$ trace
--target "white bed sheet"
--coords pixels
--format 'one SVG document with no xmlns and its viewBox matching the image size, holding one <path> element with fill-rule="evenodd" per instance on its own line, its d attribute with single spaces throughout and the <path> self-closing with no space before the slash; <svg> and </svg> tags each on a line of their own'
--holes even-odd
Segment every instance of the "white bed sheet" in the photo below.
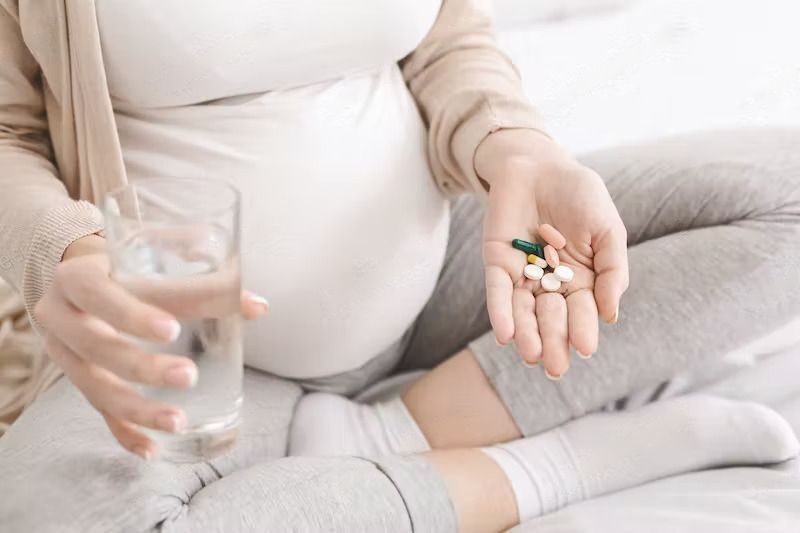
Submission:
<svg viewBox="0 0 800 533">
<path fill-rule="evenodd" d="M 515 528 L 513 533 L 751 533 L 797 533 L 800 529 L 800 465 L 794 462 L 775 469 L 759 468 L 738 468 L 706 471 L 668 479 L 609 496 L 588 501 Z"/>
<path fill-rule="evenodd" d="M 521 28 L 500 28 L 500 45 L 510 55 L 522 73 L 527 94 L 544 114 L 550 132 L 573 151 L 580 152 L 693 130 L 762 125 L 800 126 L 800 3 L 795 0 L 641 0 L 614 12 Z"/>
</svg>

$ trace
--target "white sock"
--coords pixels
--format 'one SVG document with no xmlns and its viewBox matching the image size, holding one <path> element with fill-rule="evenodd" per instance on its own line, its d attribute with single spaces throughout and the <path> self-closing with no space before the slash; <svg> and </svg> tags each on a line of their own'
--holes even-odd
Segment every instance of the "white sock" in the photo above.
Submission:
<svg viewBox="0 0 800 533">
<path fill-rule="evenodd" d="M 423 452 L 430 449 L 427 441 L 399 396 L 386 401 L 373 404 L 361 404 L 337 395 L 325 393 L 311 393 L 300 399 L 290 430 L 289 456 L 375 456 Z"/>
<path fill-rule="evenodd" d="M 800 445 L 790 425 L 773 410 L 758 404 L 702 395 L 690 395 L 651 404 L 634 411 L 592 414 L 540 435 L 481 450 L 497 463 L 507 476 L 516 498 L 520 523 L 586 499 L 676 474 L 723 466 L 762 464 L 780 462 L 797 455 Z"/>
</svg>

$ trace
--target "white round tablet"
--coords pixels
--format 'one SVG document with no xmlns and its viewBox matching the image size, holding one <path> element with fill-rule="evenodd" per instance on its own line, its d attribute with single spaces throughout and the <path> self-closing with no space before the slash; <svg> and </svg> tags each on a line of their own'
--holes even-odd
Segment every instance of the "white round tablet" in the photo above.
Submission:
<svg viewBox="0 0 800 533">
<path fill-rule="evenodd" d="M 574 273 L 572 269 L 565 265 L 560 265 L 555 268 L 553 273 L 558 280 L 562 282 L 570 282 L 574 277 Z"/>
<path fill-rule="evenodd" d="M 533 264 L 529 264 L 524 267 L 523 273 L 526 278 L 533 280 L 540 280 L 544 275 L 544 270 L 540 266 Z"/>
<path fill-rule="evenodd" d="M 561 285 L 561 281 L 552 273 L 547 273 L 542 277 L 541 282 L 542 287 L 545 291 L 552 292 L 557 291 Z"/>
</svg>

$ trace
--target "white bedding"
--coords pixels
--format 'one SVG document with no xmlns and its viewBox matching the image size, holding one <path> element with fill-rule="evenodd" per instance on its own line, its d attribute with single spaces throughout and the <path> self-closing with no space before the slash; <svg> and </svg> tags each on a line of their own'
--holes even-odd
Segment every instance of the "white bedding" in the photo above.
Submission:
<svg viewBox="0 0 800 533">
<path fill-rule="evenodd" d="M 577 152 L 697 129 L 758 125 L 800 125 L 800 33 L 796 28 L 800 15 L 800 3 L 795 0 L 641 0 L 616 11 L 520 28 L 500 28 L 500 43 L 522 72 L 527 94 L 545 115 L 551 134 Z M 507 18 L 501 11 L 500 21 Z"/>
<path fill-rule="evenodd" d="M 515 528 L 514 533 L 781 533 L 796 533 L 800 528 L 800 465 L 795 462 L 775 469 L 757 468 L 739 468 L 712 470 L 671 478 L 619 493 L 585 502 Z"/>
<path fill-rule="evenodd" d="M 800 4 L 795 0 L 642 0 L 618 11 L 520 28 L 509 24 L 513 18 L 501 12 L 498 20 L 509 25 L 501 28 L 500 43 L 521 70 L 527 93 L 542 112 L 554 137 L 577 153 L 694 130 L 769 125 L 800 127 Z M 520 526 L 514 531 L 544 533 L 668 533 L 694 531 L 706 533 L 800 533 L 800 460 L 770 468 L 721 469 L 670 478 L 579 504 Z M 751 366 L 757 356 L 775 349 L 764 350 L 752 346 L 734 355 L 727 378 L 699 385 L 678 380 L 678 387 L 699 388 L 715 393 L 763 402 L 782 413 L 800 436 L 800 346 L 786 349 Z M 783 332 L 800 332 L 800 322 L 796 322 Z"/>
</svg>

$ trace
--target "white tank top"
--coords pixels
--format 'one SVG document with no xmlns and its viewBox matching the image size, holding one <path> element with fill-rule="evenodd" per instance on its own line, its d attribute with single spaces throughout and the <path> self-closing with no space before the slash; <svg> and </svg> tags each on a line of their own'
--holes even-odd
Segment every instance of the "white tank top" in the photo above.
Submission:
<svg viewBox="0 0 800 533">
<path fill-rule="evenodd" d="M 226 179 L 243 192 L 242 261 L 244 287 L 266 296 L 271 302 L 270 316 L 249 325 L 244 339 L 247 364 L 278 375 L 297 378 L 320 377 L 358 368 L 403 335 L 431 294 L 444 258 L 449 220 L 447 202 L 436 189 L 425 156 L 426 130 L 395 62 L 416 47 L 435 21 L 440 3 L 429 0 L 241 0 L 236 2 L 160 0 L 156 1 L 96 0 L 101 42 L 128 178 L 133 181 L 161 175 Z"/>
</svg>

